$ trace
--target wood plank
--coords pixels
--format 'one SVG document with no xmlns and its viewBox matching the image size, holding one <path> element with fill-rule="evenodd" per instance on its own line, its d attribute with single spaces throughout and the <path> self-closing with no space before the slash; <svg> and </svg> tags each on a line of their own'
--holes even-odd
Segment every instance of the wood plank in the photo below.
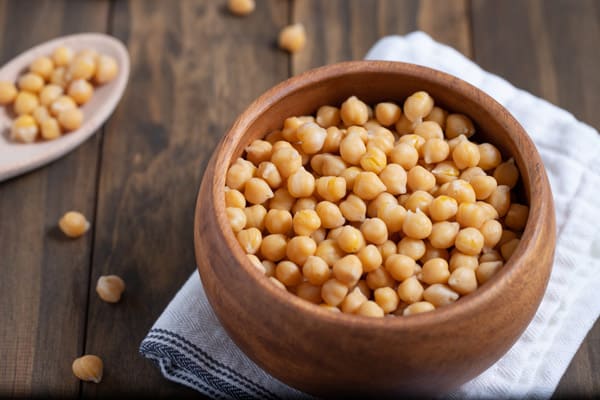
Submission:
<svg viewBox="0 0 600 400">
<path fill-rule="evenodd" d="M 96 170 L 100 139 L 96 134 L 80 147 L 65 157 L 47 166 L 0 184 L 0 355 L 0 397 L 9 396 L 52 395 L 60 397 L 75 396 L 79 389 L 79 381 L 71 374 L 71 361 L 82 352 L 92 235 L 76 240 L 68 240 L 56 228 L 57 221 L 65 211 L 76 208 L 93 220 L 96 190 Z M 103 1 L 87 2 L 52 0 L 35 2 L 35 6 L 24 7 L 22 0 L 0 1 L 0 65 L 36 44 L 64 34 L 85 31 L 105 31 L 109 4 Z"/>
<path fill-rule="evenodd" d="M 571 111 L 576 117 L 598 129 L 600 125 L 600 115 L 596 110 L 600 100 L 600 80 L 597 73 L 600 62 L 600 54 L 597 47 L 600 39 L 600 5 L 592 0 L 571 1 L 563 0 L 550 2 L 538 0 L 524 2 L 516 0 L 504 1 L 478 0 L 472 2 L 473 26 L 473 44 L 475 60 L 485 69 L 503 76 L 514 84 Z M 556 397 L 600 395 L 600 375 L 597 371 L 600 366 L 600 322 L 597 322 L 578 351 L 555 393 Z"/>
<path fill-rule="evenodd" d="M 263 91 L 288 76 L 288 56 L 273 46 L 279 28 L 288 23 L 288 3 L 276 0 L 258 2 L 255 13 L 245 18 L 236 18 L 227 13 L 221 2 L 206 0 L 173 2 L 151 1 L 119 1 L 115 4 L 114 34 L 126 42 L 132 58 L 132 71 L 128 89 L 106 130 L 103 149 L 86 348 L 87 352 L 100 355 L 105 361 L 105 377 L 101 385 L 84 385 L 83 396 L 88 397 L 122 394 L 156 396 L 197 396 L 197 393 L 163 379 L 154 365 L 137 354 L 139 344 L 162 311 L 195 268 L 193 249 L 193 215 L 196 196 L 203 170 L 217 143 L 239 112 Z M 99 275 L 110 273 L 121 275 L 128 286 L 121 304 L 112 305 L 101 302 L 93 290 Z"/>
<path fill-rule="evenodd" d="M 335 62 L 362 59 L 371 46 L 380 38 L 387 35 L 404 34 L 417 30 L 423 30 L 437 40 L 452 46 L 468 56 L 470 52 L 469 24 L 467 0 L 454 1 L 416 0 L 330 0 L 326 1 L 314 0 L 295 0 L 293 11 L 293 20 L 304 24 L 307 31 L 307 45 L 305 50 L 293 56 L 293 74 L 297 74 L 308 69 Z"/>
</svg>

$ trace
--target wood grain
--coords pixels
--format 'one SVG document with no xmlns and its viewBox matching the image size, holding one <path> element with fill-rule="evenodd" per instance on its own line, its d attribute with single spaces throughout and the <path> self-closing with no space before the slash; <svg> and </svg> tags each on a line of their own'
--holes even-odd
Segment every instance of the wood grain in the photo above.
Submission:
<svg viewBox="0 0 600 400">
<path fill-rule="evenodd" d="M 259 2 L 255 13 L 242 19 L 230 16 L 219 2 L 206 0 L 173 2 L 153 1 L 116 2 L 113 33 L 127 43 L 132 59 L 132 72 L 128 90 L 106 129 L 103 147 L 88 324 L 86 351 L 104 357 L 106 374 L 101 385 L 84 385 L 85 397 L 106 396 L 115 393 L 160 396 L 198 395 L 192 391 L 163 379 L 154 365 L 139 355 L 138 347 L 148 330 L 186 279 L 195 269 L 192 240 L 194 203 L 203 169 L 217 142 L 243 108 L 261 92 L 286 77 L 288 73 L 287 55 L 272 46 L 279 28 L 287 23 L 288 13 L 287 3 L 275 0 Z M 111 273 L 121 275 L 128 285 L 122 303 L 115 305 L 103 303 L 96 296 L 93 286 L 100 275 Z"/>
<path fill-rule="evenodd" d="M 0 396 L 51 395 L 62 397 L 78 395 L 79 383 L 71 374 L 71 361 L 83 351 L 83 342 L 90 254 L 92 234 L 76 240 L 67 240 L 55 226 L 63 212 L 73 209 L 81 211 L 93 222 L 96 187 L 97 158 L 99 149 L 99 135 L 95 135 L 80 147 L 65 157 L 45 167 L 0 184 L 0 313 Z M 84 31 L 105 31 L 108 14 L 108 2 L 48 1 L 37 1 L 34 7 L 23 7 L 23 1 L 0 1 L 0 65 L 34 45 L 65 34 Z"/>
<path fill-rule="evenodd" d="M 600 6 L 597 1 L 548 1 L 534 0 L 526 2 L 515 0 L 507 1 L 477 0 L 472 3 L 473 31 L 473 44 L 475 60 L 485 69 L 503 76 L 514 84 L 571 111 L 578 118 L 600 129 L 600 115 L 596 110 L 600 100 L 600 80 L 597 73 L 599 62 L 598 43 L 600 39 Z M 600 320 L 589 333 L 565 374 L 555 393 L 556 397 L 591 396 L 600 394 L 600 375 L 597 370 L 600 363 Z M 511 21 L 510 30 L 506 25 L 506 21 Z"/>
<path fill-rule="evenodd" d="M 294 22 L 305 24 L 308 39 L 305 50 L 292 56 L 293 75 L 312 68 L 341 61 L 362 59 L 371 46 L 381 37 L 394 34 L 405 34 L 418 29 L 425 31 L 437 40 L 455 47 L 466 55 L 470 54 L 469 20 L 466 0 L 446 1 L 424 0 L 387 0 L 375 1 L 353 0 L 295 0 L 292 15 Z"/>
</svg>

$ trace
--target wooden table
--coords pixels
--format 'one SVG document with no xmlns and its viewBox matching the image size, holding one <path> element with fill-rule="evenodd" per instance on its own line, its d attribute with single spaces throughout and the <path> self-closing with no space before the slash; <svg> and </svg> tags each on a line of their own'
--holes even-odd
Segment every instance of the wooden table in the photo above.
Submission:
<svg viewBox="0 0 600 400">
<path fill-rule="evenodd" d="M 155 367 L 138 354 L 139 342 L 194 268 L 192 225 L 195 198 L 204 167 L 220 137 L 249 102 L 272 85 L 309 68 L 344 60 L 360 59 L 377 39 L 388 34 L 402 34 L 420 29 L 469 56 L 486 69 L 507 78 L 512 83 L 573 112 L 576 117 L 600 129 L 600 75 L 600 1 L 400 0 L 288 0 L 258 1 L 256 12 L 246 19 L 229 16 L 222 1 L 82 1 L 52 0 L 44 1 L 0 0 L 0 65 L 37 43 L 62 35 L 86 31 L 109 32 L 128 46 L 132 62 L 131 78 L 125 96 L 107 124 L 81 147 L 50 165 L 0 184 L 0 395 L 106 396 L 117 393 L 161 396 L 193 396 L 197 393 L 163 379 Z M 555 395 L 600 395 L 600 323 L 596 323 L 567 370 Z M 105 360 L 105 377 L 101 384 L 80 383 L 71 373 L 71 361 L 83 353 L 99 354 Z M 274 44 L 280 27 L 293 22 L 304 22 L 308 33 L 307 49 L 294 57 L 278 50 Z M 98 276 L 115 272 L 127 282 L 127 294 L 119 305 L 100 302 L 94 290 Z M 55 225 L 62 214 L 70 209 L 80 210 L 93 222 L 90 233 L 77 240 L 66 240 Z"/>
</svg>

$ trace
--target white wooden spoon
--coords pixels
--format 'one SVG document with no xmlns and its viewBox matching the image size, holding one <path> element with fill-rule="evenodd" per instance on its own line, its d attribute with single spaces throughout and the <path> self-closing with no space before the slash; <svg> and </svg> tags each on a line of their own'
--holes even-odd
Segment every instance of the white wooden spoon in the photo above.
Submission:
<svg viewBox="0 0 600 400">
<path fill-rule="evenodd" d="M 0 80 L 15 82 L 22 73 L 26 71 L 30 63 L 38 57 L 51 55 L 54 49 L 62 45 L 72 48 L 75 52 L 85 49 L 93 49 L 100 53 L 114 57 L 117 62 L 119 70 L 116 78 L 105 85 L 95 87 L 94 93 L 90 101 L 81 108 L 84 114 L 83 124 L 78 130 L 64 134 L 59 138 L 48 141 L 38 141 L 28 144 L 15 142 L 10 139 L 10 128 L 14 117 L 7 107 L 0 106 L 0 182 L 9 178 L 41 166 L 54 160 L 64 155 L 75 148 L 87 139 L 105 122 L 117 105 L 123 93 L 127 83 L 130 69 L 129 55 L 125 47 L 119 40 L 107 35 L 96 33 L 84 33 L 57 38 L 36 46 L 21 54 L 9 62 L 0 69 Z"/>
</svg>

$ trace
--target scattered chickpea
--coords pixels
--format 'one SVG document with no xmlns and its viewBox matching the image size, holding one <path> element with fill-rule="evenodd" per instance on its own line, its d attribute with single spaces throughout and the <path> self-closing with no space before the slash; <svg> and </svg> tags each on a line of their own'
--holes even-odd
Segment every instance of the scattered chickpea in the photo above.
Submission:
<svg viewBox="0 0 600 400">
<path fill-rule="evenodd" d="M 59 221 L 59 226 L 63 233 L 68 236 L 72 238 L 80 237 L 89 230 L 90 224 L 87 220 L 84 215 L 76 211 L 70 211 L 65 213 Z"/>
<path fill-rule="evenodd" d="M 291 25 L 285 27 L 280 31 L 278 41 L 280 48 L 287 51 L 291 53 L 295 53 L 301 51 L 305 47 L 306 41 L 306 33 L 305 29 L 303 25 L 299 23 Z"/>
<path fill-rule="evenodd" d="M 255 0 L 228 0 L 227 6 L 230 12 L 236 15 L 240 16 L 244 16 L 248 15 L 254 11 L 255 7 Z"/>
<path fill-rule="evenodd" d="M 85 355 L 74 360 L 72 364 L 72 370 L 74 375 L 79 379 L 85 381 L 89 381 L 95 383 L 100 383 L 102 379 L 103 371 L 103 363 L 101 359 L 97 356 L 93 355 Z"/>
<path fill-rule="evenodd" d="M 107 275 L 103 276 L 99 276 L 96 287 L 96 291 L 98 295 L 103 301 L 111 303 L 115 303 L 119 302 L 123 293 L 125 289 L 125 283 L 119 276 L 115 275 Z"/>
</svg>

